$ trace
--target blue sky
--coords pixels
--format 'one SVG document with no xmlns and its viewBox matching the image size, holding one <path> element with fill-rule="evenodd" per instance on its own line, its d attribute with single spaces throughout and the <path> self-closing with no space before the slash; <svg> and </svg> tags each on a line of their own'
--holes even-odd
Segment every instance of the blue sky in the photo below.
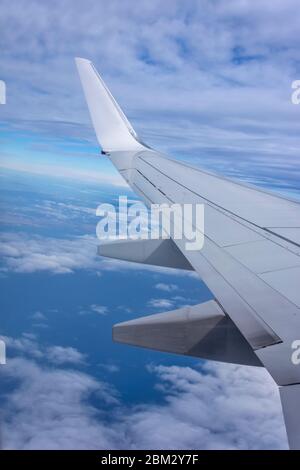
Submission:
<svg viewBox="0 0 300 470">
<path fill-rule="evenodd" d="M 74 65 L 74 56 L 89 57 L 96 65 L 142 139 L 156 148 L 178 158 L 230 176 L 299 198 L 299 149 L 300 107 L 291 104 L 291 82 L 300 78 L 298 5 L 296 1 L 170 1 L 160 2 L 104 1 L 63 1 L 3 0 L 0 21 L 0 76 L 7 84 L 7 104 L 0 107 L 1 227 L 0 243 L 1 321 L 0 333 L 7 343 L 8 363 L 1 368 L 2 446 L 9 448 L 285 448 L 286 440 L 277 391 L 265 370 L 212 363 L 118 345 L 111 341 L 111 327 L 116 322 L 207 300 L 211 294 L 196 276 L 175 271 L 151 269 L 96 257 L 96 207 L 103 202 L 115 202 L 119 195 L 136 198 L 108 161 L 100 155 Z"/>
</svg>

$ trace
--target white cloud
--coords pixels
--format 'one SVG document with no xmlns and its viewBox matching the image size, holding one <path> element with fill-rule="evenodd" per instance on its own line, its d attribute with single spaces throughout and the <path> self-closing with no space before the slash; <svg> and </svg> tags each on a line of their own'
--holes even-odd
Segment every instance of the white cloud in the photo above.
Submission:
<svg viewBox="0 0 300 470">
<path fill-rule="evenodd" d="M 49 362 L 58 365 L 66 364 L 81 365 L 85 364 L 86 356 L 73 347 L 66 346 L 66 347 L 57 345 L 53 346 L 47 346 L 39 344 L 36 335 L 25 333 L 20 338 L 16 338 L 4 336 L 0 336 L 6 342 L 8 356 L 10 357 L 12 353 L 19 355 L 22 355 L 22 357 L 47 360 Z"/>
<path fill-rule="evenodd" d="M 51 346 L 46 351 L 47 359 L 51 362 L 58 365 L 65 364 L 72 364 L 79 365 L 84 364 L 85 360 L 85 356 L 73 347 Z"/>
<path fill-rule="evenodd" d="M 297 0 L 276 1 L 263 0 L 255 3 L 250 0 L 216 1 L 212 3 L 208 0 L 185 2 L 179 0 L 153 1 L 140 0 L 138 9 L 132 8 L 133 0 L 102 2 L 75 0 L 55 1 L 55 6 L 35 0 L 11 0 L 2 2 L 1 17 L 2 62 L 3 79 L 7 80 L 8 104 L 3 109 L 3 118 L 11 118 L 18 129 L 26 128 L 49 135 L 72 137 L 72 146 L 79 136 L 95 144 L 86 107 L 73 61 L 74 56 L 86 56 L 93 60 L 114 94 L 144 139 L 154 146 L 226 173 L 249 178 L 249 166 L 254 176 L 256 167 L 285 180 L 298 167 L 299 143 L 299 107 L 290 104 L 291 82 L 297 78 L 298 42 L 300 27 L 296 13 L 298 8 Z M 276 171 L 278 162 L 282 169 Z"/>
<path fill-rule="evenodd" d="M 35 358 L 42 358 L 43 354 L 36 340 L 36 336 L 32 335 L 24 334 L 23 337 L 18 338 L 14 338 L 5 336 L 0 336 L 5 342 L 7 349 L 7 354 L 9 357 L 11 349 L 16 353 L 24 355 Z"/>
<path fill-rule="evenodd" d="M 39 311 L 37 311 L 31 315 L 31 317 L 33 320 L 44 321 L 47 319 L 45 315 L 41 312 Z"/>
<path fill-rule="evenodd" d="M 36 334 L 25 332 L 21 335 L 25 338 L 31 340 L 36 340 L 37 338 Z"/>
<path fill-rule="evenodd" d="M 81 308 L 79 311 L 79 315 L 84 315 L 92 313 L 96 313 L 96 314 L 104 316 L 108 314 L 109 312 L 108 307 L 103 305 L 93 304 L 85 308 Z"/>
<path fill-rule="evenodd" d="M 155 286 L 155 288 L 166 292 L 173 292 L 179 289 L 177 285 L 175 284 L 157 283 Z"/>
<path fill-rule="evenodd" d="M 4 447 L 8 449 L 76 449 L 111 448 L 116 440 L 118 435 L 116 431 L 98 423 L 97 410 L 87 403 L 87 398 L 92 394 L 97 396 L 103 403 L 110 404 L 115 402 L 114 393 L 106 384 L 97 381 L 88 375 L 73 371 L 41 367 L 35 363 L 21 358 L 17 358 L 9 361 L 8 367 L 3 371 L 8 379 L 16 380 L 20 383 L 10 395 L 5 407 L 5 417 L 2 421 L 3 441 Z"/>
<path fill-rule="evenodd" d="M 124 305 L 120 305 L 116 307 L 118 308 L 117 309 L 123 312 L 124 313 L 132 313 L 132 309 L 131 308 Z"/>
<path fill-rule="evenodd" d="M 108 308 L 105 306 L 94 304 L 93 303 L 90 307 L 91 311 L 96 313 L 100 315 L 107 315 L 108 313 Z"/>
<path fill-rule="evenodd" d="M 148 305 L 150 307 L 161 309 L 165 309 L 163 308 L 169 309 L 173 307 L 174 306 L 174 302 L 172 300 L 168 299 L 163 299 L 163 298 L 161 299 L 153 299 L 149 300 Z"/>
<path fill-rule="evenodd" d="M 189 367 L 167 366 L 150 367 L 150 372 L 157 374 L 157 387 L 164 399 L 163 404 L 151 404 L 143 403 L 130 408 L 121 402 L 115 388 L 88 375 L 72 370 L 41 366 L 29 359 L 14 358 L 9 360 L 2 372 L 2 380 L 11 380 L 14 385 L 3 403 L 3 448 L 28 449 L 264 449 L 287 448 L 278 392 L 272 380 L 263 369 L 211 363 L 207 363 L 199 371 Z M 91 396 L 97 396 L 97 408 L 88 401 Z"/>
<path fill-rule="evenodd" d="M 195 299 L 176 295 L 177 296 L 173 296 L 170 298 L 152 298 L 152 299 L 148 301 L 147 306 L 151 308 L 165 309 L 168 310 L 175 308 L 181 308 L 195 303 Z M 178 289 L 172 289 L 173 284 L 161 284 L 165 287 L 162 289 L 158 288 L 167 292 L 173 292 Z"/>
<path fill-rule="evenodd" d="M 96 255 L 96 239 L 90 236 L 81 236 L 71 239 L 59 239 L 44 237 L 34 236 L 30 238 L 24 234 L 2 234 L 0 242 L 0 254 L 4 262 L 4 270 L 26 273 L 31 273 L 37 271 L 49 271 L 55 274 L 62 274 L 71 273 L 77 269 L 98 269 L 100 260 Z"/>
<path fill-rule="evenodd" d="M 111 373 L 116 373 L 120 371 L 120 367 L 118 365 L 111 363 L 100 363 L 98 366 L 107 371 Z"/>
<path fill-rule="evenodd" d="M 189 448 L 204 449 L 234 449 L 281 448 L 286 447 L 286 438 L 280 408 L 280 404 L 278 392 L 273 382 L 265 370 L 261 369 L 214 363 L 206 363 L 202 372 L 186 367 L 171 367 L 159 366 L 154 368 L 160 379 L 160 390 L 165 394 L 166 406 L 145 406 L 130 417 L 131 438 L 134 443 L 138 439 L 138 448 L 154 448 L 165 449 L 178 448 L 185 449 Z M 151 433 L 151 429 L 155 429 L 155 433 Z"/>
</svg>

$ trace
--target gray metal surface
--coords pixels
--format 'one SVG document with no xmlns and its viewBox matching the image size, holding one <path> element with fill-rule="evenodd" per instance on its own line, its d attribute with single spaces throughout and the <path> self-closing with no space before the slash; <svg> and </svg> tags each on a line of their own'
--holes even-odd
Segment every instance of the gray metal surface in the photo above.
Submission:
<svg viewBox="0 0 300 470">
<path fill-rule="evenodd" d="M 257 366 L 262 365 L 247 342 L 233 323 L 216 302 L 212 300 L 198 305 L 181 308 L 177 310 L 143 317 L 118 324 L 113 327 L 113 337 L 115 341 L 142 347 L 218 361 Z"/>
<path fill-rule="evenodd" d="M 226 251 L 238 261 L 255 273 L 263 273 L 287 268 L 300 266 L 300 257 L 275 243 L 273 243 L 265 239 L 257 242 L 242 244 L 240 244 L 226 248 Z"/>
<path fill-rule="evenodd" d="M 300 409 L 299 405 L 300 399 L 300 384 L 296 385 L 286 386 L 284 387 L 280 387 L 280 393 L 283 411 L 287 432 L 289 444 L 291 449 L 296 450 L 300 450 Z"/>
<path fill-rule="evenodd" d="M 151 265 L 167 267 L 178 269 L 193 270 L 193 268 L 189 262 L 175 244 L 172 239 L 167 239 L 163 240 L 159 239 L 149 239 L 144 240 L 118 240 L 110 242 L 102 242 L 98 247 L 98 255 L 123 260 Z"/>
<path fill-rule="evenodd" d="M 266 361 L 267 368 L 279 384 L 295 383 L 300 380 L 300 370 L 290 362 L 290 345 L 295 338 L 295 332 L 300 331 L 300 312 L 298 306 L 258 276 L 256 271 L 271 271 L 298 264 L 297 247 L 256 225 L 214 205 L 213 199 L 204 207 L 222 214 L 222 224 L 219 226 L 206 219 L 205 228 L 205 241 L 203 249 L 199 252 L 188 252 L 185 248 L 185 240 L 173 240 L 201 277 L 260 357 Z M 202 195 L 197 195 L 187 188 L 182 189 L 182 185 L 170 176 L 162 175 L 158 169 L 140 162 L 141 157 L 145 160 L 145 152 L 138 152 L 132 159 L 132 167 L 128 181 L 134 188 L 138 188 L 141 194 L 149 201 L 154 203 L 169 202 L 204 202 Z M 224 249 L 220 240 L 227 221 L 231 226 L 235 225 L 237 234 L 236 243 Z M 280 366 L 274 364 L 267 353 L 258 349 L 274 346 L 278 343 L 285 343 L 275 349 L 280 352 Z M 261 241 L 245 242 L 245 229 L 254 234 Z M 249 257 L 247 253 L 250 245 L 263 246 L 264 250 L 258 250 Z M 241 201 L 239 191 L 242 186 L 233 183 L 236 192 L 235 199 Z M 164 160 L 160 154 L 157 158 L 154 152 L 147 152 L 148 158 Z M 240 254 L 241 258 L 235 257 L 226 250 L 235 250 Z M 214 234 L 219 230 L 219 239 L 217 244 Z M 218 195 L 218 187 L 214 187 L 216 198 Z M 262 191 L 259 196 L 270 197 Z M 240 226 L 244 228 L 239 240 Z M 211 199 L 213 187 L 209 189 Z M 282 200 L 289 206 L 290 201 Z M 115 154 L 110 154 L 113 162 Z M 184 174 L 185 164 L 180 174 Z M 291 203 L 295 212 L 295 203 Z M 177 167 L 181 164 L 173 162 Z"/>
<path fill-rule="evenodd" d="M 156 169 L 173 180 L 179 182 L 182 188 L 186 188 L 196 194 L 235 215 L 261 227 L 294 227 L 300 227 L 300 209 L 298 203 L 279 197 L 256 188 L 244 185 L 227 179 L 170 159 L 165 157 L 158 153 L 154 155 L 146 151 L 140 157 L 142 161 Z"/>
<path fill-rule="evenodd" d="M 300 307 L 300 267 L 295 267 L 297 268 L 282 269 L 275 271 L 265 273 L 260 276 L 265 282 L 275 289 L 281 294 L 299 307 Z"/>
<path fill-rule="evenodd" d="M 293 242 L 296 244 L 300 247 L 300 229 L 299 227 L 291 228 L 279 227 L 281 228 L 273 228 L 272 231 L 285 239 Z"/>
</svg>

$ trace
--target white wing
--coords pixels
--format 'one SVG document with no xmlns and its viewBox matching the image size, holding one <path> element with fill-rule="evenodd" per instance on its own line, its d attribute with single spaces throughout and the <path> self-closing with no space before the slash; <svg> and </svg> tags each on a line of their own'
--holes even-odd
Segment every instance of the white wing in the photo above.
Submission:
<svg viewBox="0 0 300 470">
<path fill-rule="evenodd" d="M 290 445 L 293 448 L 300 448 L 300 366 L 292 363 L 292 343 L 300 337 L 300 205 L 296 202 L 279 197 L 256 188 L 243 185 L 170 159 L 142 144 L 90 62 L 77 58 L 77 64 L 93 122 L 100 145 L 108 152 L 110 159 L 131 187 L 147 203 L 203 203 L 205 207 L 205 243 L 200 251 L 186 251 L 184 240 L 157 241 L 119 242 L 99 247 L 100 254 L 133 261 L 196 270 L 215 297 L 215 301 L 191 308 L 143 318 L 114 326 L 114 336 L 116 340 L 141 346 L 224 361 L 265 366 L 281 389 L 281 396 Z"/>
</svg>

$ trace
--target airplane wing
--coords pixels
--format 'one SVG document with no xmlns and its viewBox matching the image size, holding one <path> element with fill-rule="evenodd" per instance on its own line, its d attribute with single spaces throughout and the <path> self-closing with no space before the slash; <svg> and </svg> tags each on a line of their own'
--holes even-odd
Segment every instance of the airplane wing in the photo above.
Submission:
<svg viewBox="0 0 300 470">
<path fill-rule="evenodd" d="M 293 359 L 294 347 L 300 337 L 300 203 L 280 197 L 257 188 L 248 186 L 171 159 L 143 144 L 106 87 L 91 62 L 85 59 L 75 59 L 97 137 L 102 149 L 131 187 L 148 205 L 165 203 L 192 204 L 203 204 L 205 216 L 204 245 L 202 249 L 197 251 L 187 250 L 185 239 L 116 241 L 100 245 L 99 250 L 100 255 L 138 262 L 184 269 L 192 269 L 197 272 L 214 296 L 214 300 L 199 305 L 161 314 L 152 315 L 116 325 L 113 330 L 113 336 L 116 341 L 171 352 L 227 362 L 265 367 L 279 386 L 290 448 L 300 449 L 300 365 Z"/>
</svg>

